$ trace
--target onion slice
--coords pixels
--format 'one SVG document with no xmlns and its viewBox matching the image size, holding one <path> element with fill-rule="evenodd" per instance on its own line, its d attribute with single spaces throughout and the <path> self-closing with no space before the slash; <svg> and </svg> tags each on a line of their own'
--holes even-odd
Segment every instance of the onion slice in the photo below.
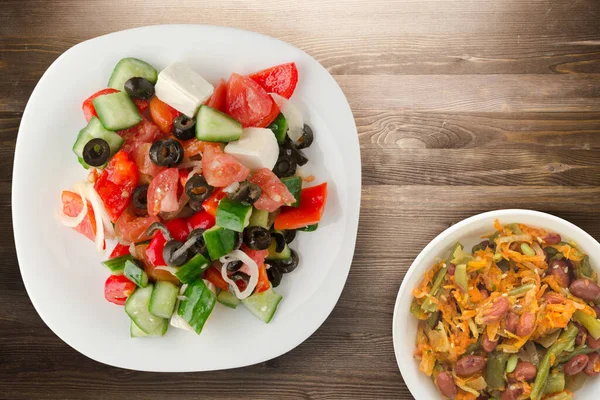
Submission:
<svg viewBox="0 0 600 400">
<path fill-rule="evenodd" d="M 220 262 L 224 264 L 238 260 L 243 262 L 248 267 L 250 279 L 246 288 L 242 293 L 233 280 L 228 277 L 226 268 L 221 268 L 221 275 L 223 279 L 231 285 L 238 299 L 242 300 L 250 296 L 258 282 L 258 266 L 254 260 L 241 250 L 234 250 L 227 255 L 220 258 Z"/>
<path fill-rule="evenodd" d="M 88 212 L 87 201 L 84 192 L 78 188 L 77 192 L 80 196 L 82 200 L 83 205 L 82 209 L 79 214 L 75 217 L 71 217 L 66 215 L 62 209 L 57 211 L 57 219 L 64 225 L 71 228 L 77 227 L 84 219 Z"/>
<path fill-rule="evenodd" d="M 303 118 L 302 114 L 299 109 L 295 106 L 287 99 L 275 93 L 270 93 L 270 94 L 284 116 L 287 122 L 288 126 L 288 135 L 293 142 L 297 142 L 303 134 L 304 124 Z"/>
</svg>

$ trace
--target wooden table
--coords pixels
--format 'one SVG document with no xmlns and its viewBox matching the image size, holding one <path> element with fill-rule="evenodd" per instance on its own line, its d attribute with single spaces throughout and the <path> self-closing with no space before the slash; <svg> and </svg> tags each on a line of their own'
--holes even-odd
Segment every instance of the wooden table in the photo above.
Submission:
<svg viewBox="0 0 600 400">
<path fill-rule="evenodd" d="M 0 209 L 0 256 L 3 261 L 0 287 L 0 399 L 83 399 L 312 398 L 316 399 L 369 398 L 412 399 L 398 371 L 392 348 L 391 325 L 394 300 L 403 276 L 417 253 L 442 230 L 466 217 L 491 209 L 526 208 L 549 212 L 573 222 L 600 240 L 600 3 L 596 0 L 348 0 L 178 1 L 0 1 Z M 363 164 L 362 208 L 355 257 L 344 292 L 331 316 L 311 338 L 288 354 L 262 364 L 236 370 L 207 373 L 166 374 L 133 372 L 101 365 L 72 350 L 45 326 L 29 301 L 18 270 L 10 222 L 11 164 L 20 118 L 30 93 L 47 67 L 64 51 L 83 40 L 121 29 L 159 23 L 199 23 L 232 26 L 257 31 L 290 42 L 312 55 L 335 76 L 349 100 L 358 126 Z M 32 243 L 43 240 L 32 232 Z"/>
</svg>

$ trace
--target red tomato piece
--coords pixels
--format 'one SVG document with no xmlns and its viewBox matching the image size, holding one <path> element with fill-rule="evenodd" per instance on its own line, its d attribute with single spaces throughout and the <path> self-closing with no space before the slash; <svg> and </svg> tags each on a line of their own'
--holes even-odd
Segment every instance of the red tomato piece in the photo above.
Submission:
<svg viewBox="0 0 600 400">
<path fill-rule="evenodd" d="M 127 153 L 131 158 L 135 158 L 134 153 L 139 145 L 145 143 L 152 143 L 164 136 L 157 126 L 147 119 L 143 119 L 143 121 L 133 127 L 124 130 L 116 131 L 124 139 L 124 143 L 121 149 Z"/>
<path fill-rule="evenodd" d="M 206 146 L 215 146 L 215 143 L 206 142 L 195 139 L 191 139 L 186 141 L 180 141 L 184 150 L 184 157 L 190 158 L 196 155 L 202 154 L 205 150 Z M 221 145 L 216 145 L 219 146 Z"/>
<path fill-rule="evenodd" d="M 290 205 L 295 202 L 295 198 L 277 176 L 271 171 L 265 168 L 258 170 L 258 171 L 248 180 L 258 185 L 261 189 L 261 195 L 258 200 L 253 204 L 255 208 L 272 212 L 284 205 Z"/>
<path fill-rule="evenodd" d="M 252 74 L 248 76 L 259 84 L 266 92 L 278 94 L 287 99 L 291 97 L 296 87 L 298 80 L 298 71 L 295 63 L 293 61 L 292 63 L 282 64 Z"/>
<path fill-rule="evenodd" d="M 226 196 L 226 194 L 222 188 L 216 188 L 213 192 L 209 198 L 203 202 L 202 206 L 207 213 L 212 216 L 216 216 L 216 213 L 220 200 Z"/>
<path fill-rule="evenodd" d="M 83 204 L 81 196 L 79 194 L 69 191 L 63 191 L 61 195 L 61 200 L 63 204 L 63 213 L 70 217 L 75 217 L 80 213 L 83 208 Z M 89 201 L 87 204 L 87 213 L 81 223 L 72 229 L 78 232 L 89 238 L 90 240 L 95 241 L 96 231 L 96 222 L 93 209 Z"/>
<path fill-rule="evenodd" d="M 276 119 L 280 112 L 280 110 L 276 103 L 273 100 L 271 112 L 266 116 L 255 124 L 256 127 L 266 128 L 267 127 Z"/>
<path fill-rule="evenodd" d="M 111 259 L 119 257 L 130 254 L 129 247 L 128 245 L 123 245 L 125 244 L 118 243 L 111 253 L 109 257 L 109 259 Z"/>
<path fill-rule="evenodd" d="M 270 288 L 270 281 L 269 281 L 264 260 L 268 254 L 268 250 L 255 250 L 248 247 L 244 244 L 241 249 L 245 253 L 256 262 L 259 272 L 258 281 L 255 289 L 256 293 L 260 293 L 265 291 Z"/>
<path fill-rule="evenodd" d="M 222 112 L 226 112 L 226 102 L 227 84 L 222 78 L 218 84 L 215 88 L 213 93 L 209 99 L 204 103 L 208 106 L 216 109 Z"/>
<path fill-rule="evenodd" d="M 223 152 L 219 146 L 205 146 L 205 150 L 203 154 L 202 163 L 202 172 L 208 184 L 214 187 L 225 187 L 235 182 L 240 182 L 245 180 L 250 173 L 249 169 L 238 161 L 232 156 Z"/>
<path fill-rule="evenodd" d="M 89 122 L 93 116 L 98 116 L 94 107 L 93 102 L 94 99 L 102 95 L 114 93 L 118 92 L 118 90 L 109 88 L 98 91 L 84 101 L 82 105 L 82 108 L 86 121 Z"/>
<path fill-rule="evenodd" d="M 274 102 L 270 95 L 252 79 L 233 73 L 227 84 L 226 107 L 226 113 L 240 122 L 243 127 L 248 127 L 257 126 L 258 123 L 264 123 L 266 118 L 273 112 L 273 106 Z"/>
<path fill-rule="evenodd" d="M 207 269 L 204 273 L 204 279 L 206 279 L 217 287 L 223 290 L 229 290 L 229 285 L 222 277 L 221 272 L 214 266 Z"/>
<path fill-rule="evenodd" d="M 130 203 L 133 192 L 137 185 L 139 176 L 136 164 L 130 161 L 125 151 L 119 151 L 112 158 L 94 185 L 96 191 L 104 203 L 107 212 L 113 222 L 117 220 Z"/>
<path fill-rule="evenodd" d="M 163 133 L 169 133 L 172 131 L 173 123 L 174 119 L 181 114 L 181 113 L 176 110 L 156 97 L 154 97 L 150 102 L 149 108 L 150 110 L 150 114 L 154 122 L 159 128 Z"/>
<path fill-rule="evenodd" d="M 139 217 L 135 217 L 126 210 L 117 220 L 115 224 L 115 229 L 118 236 L 125 242 L 137 243 L 151 239 L 152 238 L 145 234 L 149 226 L 153 223 L 161 221 L 157 216 Z"/>
<path fill-rule="evenodd" d="M 179 182 L 182 187 L 185 188 L 185 185 L 187 181 L 190 171 L 191 170 L 186 168 L 184 169 L 180 169 L 178 173 L 179 173 Z"/>
<path fill-rule="evenodd" d="M 154 177 L 148 188 L 147 203 L 148 201 L 148 211 L 149 215 L 157 215 L 160 211 L 169 212 L 178 210 L 179 206 L 177 193 L 179 184 L 179 174 L 177 168 L 170 168 L 163 171 Z"/>
<path fill-rule="evenodd" d="M 276 230 L 295 229 L 318 223 L 320 220 L 324 211 L 327 195 L 327 182 L 313 187 L 302 189 L 300 196 L 300 206 L 297 208 L 292 208 L 282 211 L 275 219 L 274 226 Z"/>
<path fill-rule="evenodd" d="M 151 159 L 149 154 L 152 143 L 138 143 L 134 150 L 131 153 L 131 159 L 134 161 L 138 168 L 140 173 L 153 177 L 157 175 L 166 169 L 166 167 L 162 167 L 154 163 Z"/>
<path fill-rule="evenodd" d="M 133 101 L 136 106 L 141 114 L 149 107 L 150 102 L 149 100 L 134 98 L 132 98 Z"/>
<path fill-rule="evenodd" d="M 136 287 L 135 283 L 134 283 L 124 276 L 122 275 L 112 275 L 105 281 L 104 293 L 106 300 L 112 303 L 119 305 L 124 305 L 128 297 L 135 291 Z"/>
</svg>

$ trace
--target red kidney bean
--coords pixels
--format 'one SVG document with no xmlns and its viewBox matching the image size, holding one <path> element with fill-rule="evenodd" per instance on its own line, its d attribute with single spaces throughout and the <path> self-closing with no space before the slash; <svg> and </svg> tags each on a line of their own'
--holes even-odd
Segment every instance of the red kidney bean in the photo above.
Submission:
<svg viewBox="0 0 600 400">
<path fill-rule="evenodd" d="M 472 375 L 480 371 L 484 368 L 486 364 L 486 360 L 484 357 L 475 355 L 467 355 L 459 359 L 455 365 L 455 372 L 458 376 L 465 377 Z"/>
<path fill-rule="evenodd" d="M 448 266 L 447 274 L 450 276 L 454 276 L 456 267 L 456 265 L 452 263 L 451 262 Z"/>
<path fill-rule="evenodd" d="M 489 353 L 493 351 L 495 351 L 494 350 L 498 344 L 498 340 L 493 341 L 488 338 L 487 334 L 484 334 L 482 341 L 482 346 L 485 351 Z"/>
<path fill-rule="evenodd" d="M 590 335 L 588 335 L 587 338 L 587 343 L 590 348 L 595 350 L 600 349 L 600 337 L 599 339 L 595 339 Z"/>
<path fill-rule="evenodd" d="M 575 342 L 577 346 L 582 346 L 580 345 L 585 344 L 588 336 L 588 332 L 586 328 L 581 325 L 577 323 L 574 323 L 577 327 L 579 330 L 575 340 Z"/>
<path fill-rule="evenodd" d="M 580 354 L 573 357 L 563 365 L 563 370 L 566 376 L 572 376 L 577 374 L 585 368 L 588 363 L 589 359 L 588 355 Z"/>
<path fill-rule="evenodd" d="M 551 245 L 559 244 L 562 240 L 561 235 L 560 235 L 556 233 L 547 233 L 545 237 L 543 239 L 546 244 Z"/>
<path fill-rule="evenodd" d="M 514 384 L 509 386 L 503 391 L 501 396 L 501 400 L 518 400 L 519 396 L 523 394 L 524 390 L 521 384 Z"/>
<path fill-rule="evenodd" d="M 436 378 L 435 382 L 442 395 L 450 399 L 454 399 L 457 394 L 457 388 L 452 375 L 449 371 L 445 371 L 438 374 Z"/>
<path fill-rule="evenodd" d="M 515 334 L 517 330 L 517 327 L 519 323 L 519 316 L 516 314 L 511 312 L 508 315 L 505 322 L 505 327 L 506 331 Z"/>
<path fill-rule="evenodd" d="M 543 298 L 547 304 L 560 304 L 566 301 L 566 298 L 562 295 L 556 292 L 546 292 L 543 297 Z"/>
<path fill-rule="evenodd" d="M 569 267 L 566 261 L 561 259 L 562 260 L 552 260 L 549 265 L 549 270 L 550 274 L 554 276 L 555 279 L 560 286 L 565 288 L 569 286 L 570 282 L 570 274 Z"/>
<path fill-rule="evenodd" d="M 588 356 L 588 362 L 583 371 L 585 374 L 591 377 L 596 375 L 600 373 L 600 353 L 593 353 Z"/>
<path fill-rule="evenodd" d="M 535 327 L 535 321 L 536 317 L 535 313 L 525 311 L 521 316 L 518 323 L 516 332 L 517 336 L 524 337 L 530 335 L 533 331 Z"/>
<path fill-rule="evenodd" d="M 516 380 L 522 382 L 527 382 L 532 381 L 535 377 L 537 372 L 537 368 L 532 363 L 528 362 L 519 362 L 516 367 L 513 373 Z"/>
<path fill-rule="evenodd" d="M 596 318 L 600 319 L 600 306 L 596 305 L 592 307 L 594 310 L 596 314 Z"/>
<path fill-rule="evenodd" d="M 491 305 L 490 307 L 484 310 L 482 318 L 485 324 L 490 324 L 498 321 L 504 318 L 508 311 L 510 306 L 509 300 L 505 297 L 498 297 Z"/>
<path fill-rule="evenodd" d="M 572 282 L 569 287 L 570 292 L 574 295 L 586 301 L 595 301 L 600 298 L 600 287 L 594 282 L 588 279 L 578 279 Z"/>
</svg>

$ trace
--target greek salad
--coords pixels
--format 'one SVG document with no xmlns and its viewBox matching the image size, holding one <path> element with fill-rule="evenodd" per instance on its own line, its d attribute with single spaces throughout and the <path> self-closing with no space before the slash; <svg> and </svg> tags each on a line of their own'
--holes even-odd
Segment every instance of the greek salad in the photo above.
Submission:
<svg viewBox="0 0 600 400">
<path fill-rule="evenodd" d="M 234 309 L 241 305 L 265 323 L 271 321 L 282 298 L 275 290 L 284 276 L 298 268 L 299 254 L 290 247 L 298 232 L 316 231 L 326 204 L 327 182 L 316 184 L 313 176 L 302 176 L 298 168 L 309 161 L 302 150 L 311 146 L 314 136 L 312 129 L 304 123 L 303 115 L 290 99 L 298 81 L 298 71 L 294 62 L 272 67 L 246 76 L 234 73 L 213 85 L 188 65 L 178 62 L 158 72 L 151 64 L 135 58 L 123 58 L 115 66 L 107 86 L 84 101 L 82 107 L 87 124 L 76 137 L 73 150 L 81 166 L 89 171 L 86 179 L 61 193 L 62 207 L 58 215 L 60 221 L 93 241 L 100 252 L 106 250 L 110 239 L 116 239 L 117 244 L 103 263 L 110 275 L 103 286 L 106 301 L 123 306 L 130 319 L 130 337 L 162 337 L 169 327 L 180 328 L 200 334 L 217 302 Z"/>
</svg>

